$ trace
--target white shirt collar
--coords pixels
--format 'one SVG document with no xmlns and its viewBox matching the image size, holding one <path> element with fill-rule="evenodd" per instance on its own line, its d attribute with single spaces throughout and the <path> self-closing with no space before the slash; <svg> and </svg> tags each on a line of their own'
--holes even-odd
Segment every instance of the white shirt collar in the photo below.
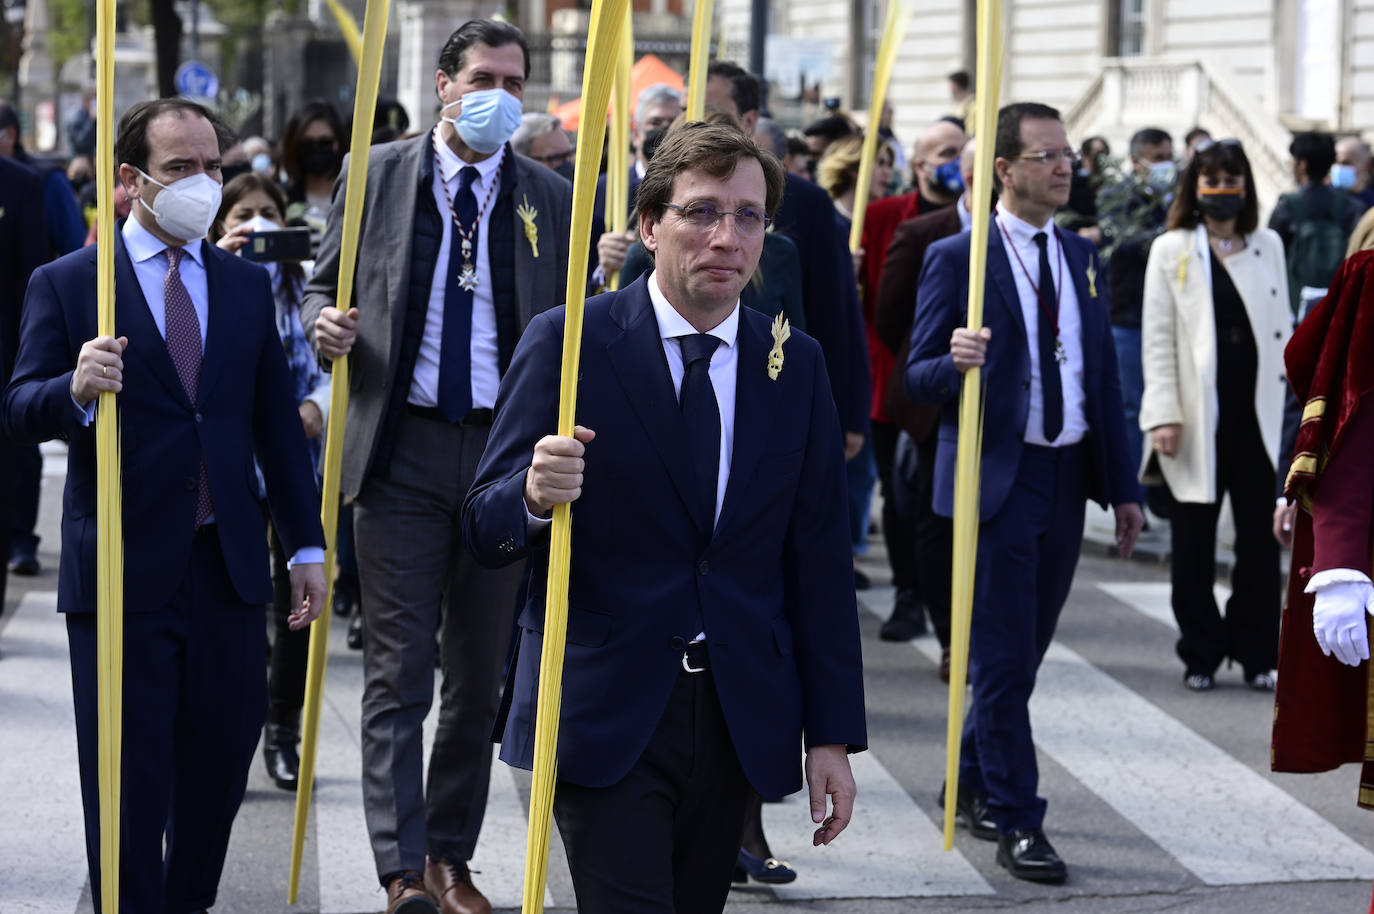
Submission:
<svg viewBox="0 0 1374 914">
<path fill-rule="evenodd" d="M 485 186 L 503 162 L 505 150 L 504 145 L 495 153 L 475 163 L 469 163 L 461 159 L 443 139 L 437 125 L 434 129 L 432 144 L 436 150 L 436 165 L 439 176 L 445 183 L 449 183 L 458 175 L 462 168 L 470 166 L 476 168 L 478 172 L 477 180 Z"/>
<path fill-rule="evenodd" d="M 969 200 L 969 194 L 966 192 L 960 196 L 955 205 L 961 229 L 961 231 L 967 231 L 971 229 L 972 221 L 972 217 L 971 212 L 968 206 Z"/>
<path fill-rule="evenodd" d="M 1044 231 L 1052 239 L 1056 238 L 1052 218 L 1042 226 L 1036 226 L 1020 218 L 1009 211 L 999 202 L 996 208 L 998 218 L 1014 243 L 1019 247 L 1028 247 L 1034 244 L 1034 235 Z"/>
<path fill-rule="evenodd" d="M 154 235 L 131 214 L 125 221 L 122 233 L 125 248 L 132 262 L 140 263 L 162 254 L 169 246 Z M 199 239 L 180 246 L 199 266 L 204 267 L 202 246 Z M 134 206 L 141 205 L 135 201 Z"/>
<path fill-rule="evenodd" d="M 656 272 L 650 274 L 647 284 L 661 338 L 668 339 L 699 333 L 674 307 L 668 300 L 657 283 Z M 719 324 L 707 332 L 721 340 L 728 347 L 733 347 L 737 339 L 740 313 L 740 306 L 738 300 L 731 313 Z"/>
<path fill-rule="evenodd" d="M 646 166 L 638 157 L 634 161 L 633 166 L 637 177 L 641 180 L 643 179 L 646 173 Z"/>
</svg>

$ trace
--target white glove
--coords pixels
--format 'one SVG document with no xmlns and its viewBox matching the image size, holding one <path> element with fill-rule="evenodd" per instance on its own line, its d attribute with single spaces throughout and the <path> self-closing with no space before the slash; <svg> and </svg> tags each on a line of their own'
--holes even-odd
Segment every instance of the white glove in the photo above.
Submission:
<svg viewBox="0 0 1374 914">
<path fill-rule="evenodd" d="M 1342 581 L 1330 583 L 1316 592 L 1313 613 L 1313 628 L 1318 645 L 1326 656 L 1334 654 L 1339 661 L 1350 666 L 1358 666 L 1361 661 L 1370 658 L 1365 617 L 1367 609 L 1374 603 L 1374 585 L 1367 581 L 1359 582 Z"/>
</svg>

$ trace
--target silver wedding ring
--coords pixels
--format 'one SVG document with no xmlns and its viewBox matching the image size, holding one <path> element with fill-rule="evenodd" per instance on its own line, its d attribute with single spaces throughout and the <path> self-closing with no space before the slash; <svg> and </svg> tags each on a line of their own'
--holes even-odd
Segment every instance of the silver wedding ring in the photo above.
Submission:
<svg viewBox="0 0 1374 914">
<path fill-rule="evenodd" d="M 109 376 L 109 365 L 102 365 L 102 372 L 105 377 Z"/>
</svg>

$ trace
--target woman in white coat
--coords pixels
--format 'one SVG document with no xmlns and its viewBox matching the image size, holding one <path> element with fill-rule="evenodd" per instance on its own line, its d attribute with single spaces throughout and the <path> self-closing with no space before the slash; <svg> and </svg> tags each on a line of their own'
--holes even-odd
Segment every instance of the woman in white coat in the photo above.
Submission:
<svg viewBox="0 0 1374 914">
<path fill-rule="evenodd" d="M 1197 692 L 1212 689 L 1217 669 L 1226 658 L 1239 662 L 1248 686 L 1272 691 L 1277 655 L 1281 588 L 1278 547 L 1270 532 L 1276 464 L 1286 386 L 1282 353 L 1292 331 L 1283 245 L 1276 233 L 1260 227 L 1251 167 L 1238 140 L 1202 145 L 1182 175 L 1168 218 L 1168 231 L 1153 243 L 1147 265 L 1142 321 L 1144 393 L 1139 422 L 1151 441 L 1142 459 L 1141 481 L 1166 484 L 1177 504 L 1170 510 L 1172 606 L 1181 632 L 1177 650 L 1185 665 L 1184 684 Z M 1214 597 L 1216 533 L 1222 495 L 1230 493 L 1236 532 L 1232 590 L 1223 620 Z"/>
</svg>

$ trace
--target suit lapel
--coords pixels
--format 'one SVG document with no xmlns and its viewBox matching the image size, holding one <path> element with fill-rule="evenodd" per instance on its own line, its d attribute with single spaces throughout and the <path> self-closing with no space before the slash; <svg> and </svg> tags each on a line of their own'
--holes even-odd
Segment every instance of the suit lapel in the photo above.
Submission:
<svg viewBox="0 0 1374 914">
<path fill-rule="evenodd" d="M 526 202 L 537 212 L 535 220 L 537 239 L 546 250 L 553 244 L 552 231 L 542 233 L 538 231 L 545 218 L 543 205 L 537 194 L 537 185 L 527 180 L 525 191 L 518 190 L 523 164 L 516 153 L 507 146 L 506 155 L 511 167 L 502 171 L 502 186 L 500 194 L 512 194 L 513 236 L 515 240 L 514 264 L 515 276 L 517 333 L 522 331 L 532 317 L 527 303 L 542 300 L 542 290 L 535 288 L 545 273 L 537 269 L 532 248 L 525 235 L 524 222 L 519 213 L 520 206 Z M 535 191 L 536 199 L 528 199 L 530 191 Z M 541 256 L 552 256 L 541 250 Z"/>
<path fill-rule="evenodd" d="M 204 402 L 226 359 L 228 347 L 225 342 L 230 334 L 231 308 L 220 293 L 221 286 L 220 273 L 221 265 L 217 263 L 209 243 L 202 240 L 202 255 L 205 266 L 207 286 L 207 323 L 204 352 L 197 388 L 197 403 Z"/>
<path fill-rule="evenodd" d="M 775 381 L 769 378 L 766 369 L 771 342 L 742 307 L 739 319 L 734 438 L 728 481 L 717 530 L 724 530 L 738 511 L 761 457 L 763 447 L 771 433 L 782 386 L 781 379 Z"/>
<path fill-rule="evenodd" d="M 1000 291 L 999 297 L 1010 313 L 1012 323 L 1020 332 L 1024 341 L 1028 338 L 1016 283 L 1011 271 L 1011 265 L 998 227 L 994 220 L 990 225 L 986 271 L 986 276 L 993 281 L 985 287 L 985 295 L 989 285 L 996 288 Z"/>
<path fill-rule="evenodd" d="M 673 389 L 645 280 L 641 279 L 617 295 L 612 314 L 625 331 L 606 346 L 607 356 L 626 397 L 652 442 L 670 476 L 687 512 L 700 530 L 704 520 L 697 516 L 696 480 L 688 460 L 689 449 L 676 393 Z"/>
<path fill-rule="evenodd" d="M 151 305 L 146 301 L 121 236 L 122 221 L 115 231 L 116 254 L 115 259 L 116 305 L 116 324 L 119 333 L 128 335 L 132 343 L 124 356 L 144 363 L 155 378 L 176 398 L 189 407 L 190 403 L 166 348 L 165 339 L 158 330 L 150 309 Z"/>
<path fill-rule="evenodd" d="M 1098 305 L 1096 283 L 1100 269 L 1095 252 L 1084 256 L 1060 234 L 1060 241 L 1065 253 L 1065 268 L 1072 280 L 1077 298 L 1079 312 L 1081 344 L 1084 353 L 1085 387 L 1092 387 L 1086 383 L 1087 377 L 1096 373 L 1097 347 L 1090 345 L 1090 341 L 1099 339 L 1099 318 L 1101 311 Z M 1094 271 L 1094 283 L 1088 283 L 1088 270 L 1090 266 Z"/>
</svg>

